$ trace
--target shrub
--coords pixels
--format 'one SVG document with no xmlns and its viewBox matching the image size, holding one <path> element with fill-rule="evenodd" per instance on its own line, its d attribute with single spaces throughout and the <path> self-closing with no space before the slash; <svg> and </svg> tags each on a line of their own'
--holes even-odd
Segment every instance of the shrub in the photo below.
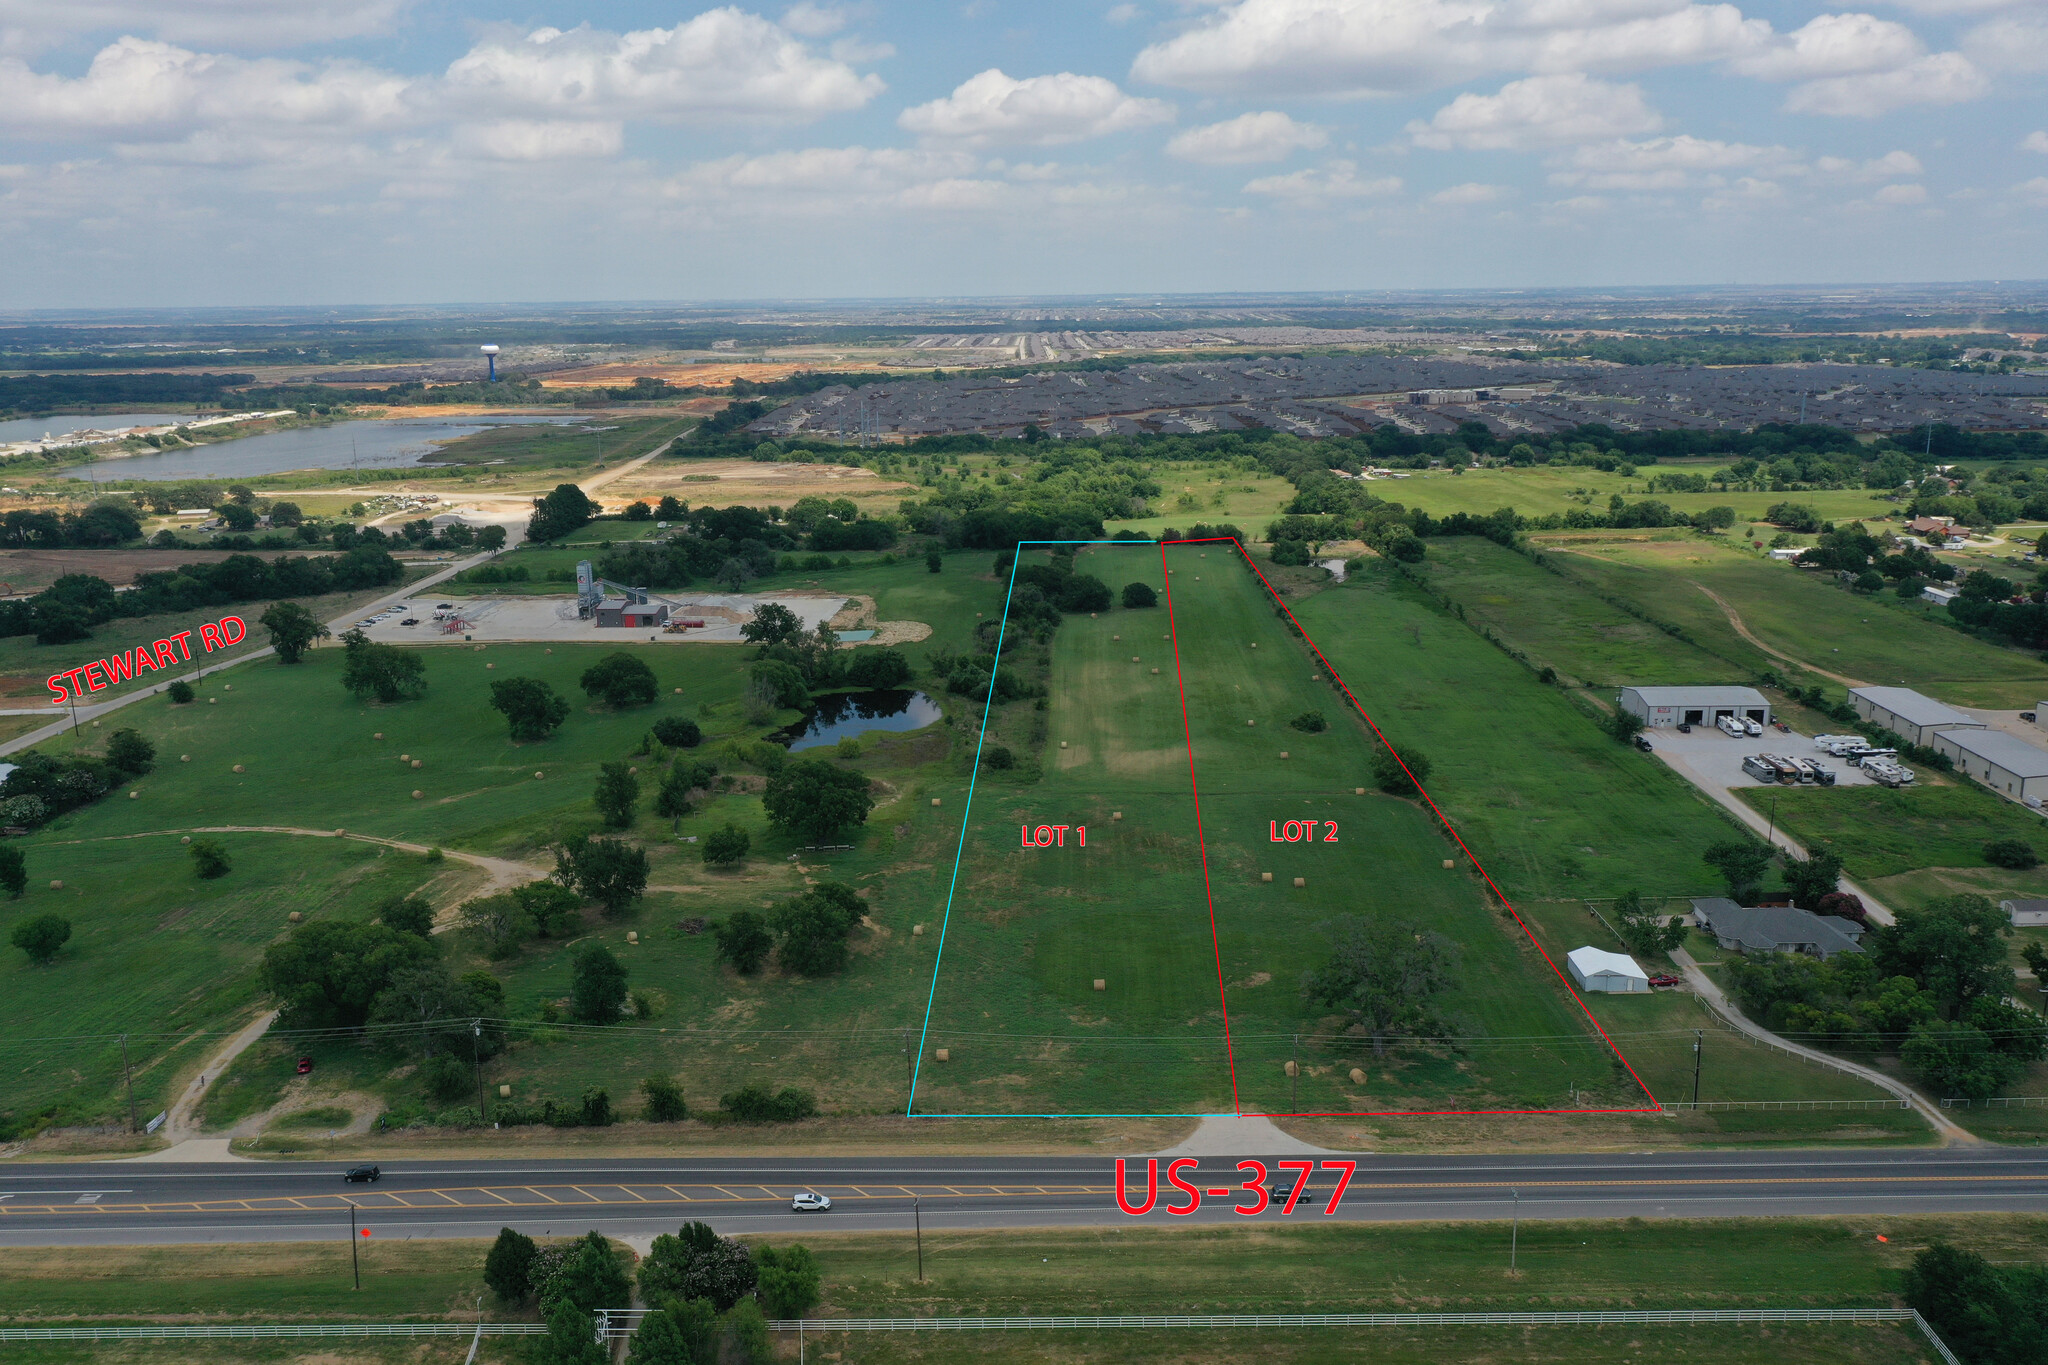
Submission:
<svg viewBox="0 0 2048 1365">
<path fill-rule="evenodd" d="M 759 1268 L 758 1295 L 767 1313 L 777 1320 L 799 1319 L 819 1303 L 821 1296 L 821 1275 L 815 1257 L 801 1244 L 794 1244 L 784 1250 L 762 1245 L 756 1253 Z"/>
<path fill-rule="evenodd" d="M 195 698 L 195 691 L 189 683 L 181 679 L 171 683 L 166 690 L 166 695 L 173 704 L 181 705 L 191 703 Z"/>
<path fill-rule="evenodd" d="M 189 850 L 197 875 L 203 879 L 217 879 L 226 875 L 232 870 L 232 863 L 225 847 L 216 840 L 198 839 L 192 843 Z"/>
<path fill-rule="evenodd" d="M 420 1065 L 418 1074 L 428 1094 L 436 1101 L 445 1104 L 460 1099 L 469 1093 L 472 1082 L 469 1066 L 453 1054 L 443 1053 L 426 1059 Z"/>
<path fill-rule="evenodd" d="M 1288 722 L 1290 726 L 1304 733 L 1320 733 L 1328 729 L 1326 720 L 1319 711 L 1307 711 Z"/>
<path fill-rule="evenodd" d="M 639 781 L 627 763 L 614 761 L 602 763 L 594 794 L 594 801 L 605 824 L 615 828 L 631 827 L 640 795 Z"/>
<path fill-rule="evenodd" d="M 579 1118 L 581 1125 L 595 1127 L 609 1126 L 615 1119 L 607 1090 L 594 1086 L 586 1089 L 581 1100 Z"/>
<path fill-rule="evenodd" d="M 646 1099 L 645 1115 L 646 1121 L 667 1123 L 683 1121 L 687 1116 L 687 1106 L 682 1090 L 671 1077 L 657 1075 L 644 1078 L 641 1088 Z"/>
<path fill-rule="evenodd" d="M 759 1275 L 750 1249 L 743 1242 L 718 1236 L 708 1225 L 693 1221 L 682 1226 L 676 1235 L 658 1234 L 638 1272 L 641 1295 L 649 1302 L 704 1300 L 721 1312 L 753 1292 Z"/>
<path fill-rule="evenodd" d="M 855 650 L 847 666 L 846 679 L 850 686 L 869 689 L 899 688 L 910 682 L 913 672 L 907 659 L 899 650 L 867 647 Z"/>
<path fill-rule="evenodd" d="M 1157 592 L 1147 584 L 1142 582 L 1131 582 L 1122 589 L 1121 598 L 1122 606 L 1127 609 L 1139 609 L 1155 607 L 1157 603 Z"/>
<path fill-rule="evenodd" d="M 25 857 L 19 848 L 0 844 L 0 889 L 5 889 L 11 899 L 19 899 L 26 890 L 28 874 Z"/>
<path fill-rule="evenodd" d="M 523 742 L 543 741 L 566 720 L 570 710 L 569 703 L 544 681 L 522 677 L 497 680 L 491 684 L 491 707 L 507 717 L 512 740 Z"/>
<path fill-rule="evenodd" d="M 384 900 L 378 908 L 377 919 L 395 931 L 425 938 L 431 937 L 435 919 L 433 905 L 420 896 L 401 897 L 395 896 Z"/>
<path fill-rule="evenodd" d="M 633 655 L 622 652 L 611 654 L 584 671 L 578 684 L 593 700 L 616 709 L 652 703 L 660 688 L 652 670 L 644 661 Z"/>
<path fill-rule="evenodd" d="M 523 1303 L 532 1291 L 530 1271 L 537 1248 L 532 1238 L 509 1228 L 503 1228 L 486 1257 L 483 1274 L 486 1283 L 503 1302 L 514 1305 Z"/>
<path fill-rule="evenodd" d="M 156 754 L 155 745 L 131 727 L 115 730 L 109 738 L 105 759 L 111 768 L 127 776 L 138 776 L 148 773 L 153 767 Z"/>
<path fill-rule="evenodd" d="M 764 918 L 752 910 L 738 910 L 712 929 L 718 956 L 742 975 L 751 975 L 759 970 L 773 947 L 773 937 Z"/>
<path fill-rule="evenodd" d="M 673 748 L 693 748 L 701 744 L 703 736 L 700 726 L 695 722 L 682 717 L 664 716 L 654 721 L 652 728 L 655 739 L 663 745 Z"/>
<path fill-rule="evenodd" d="M 724 1321 L 743 1365 L 770 1365 L 774 1358 L 773 1343 L 760 1305 L 752 1299 L 742 1299 L 726 1315 Z"/>
<path fill-rule="evenodd" d="M 1397 762 L 1395 749 L 1383 746 L 1372 754 L 1372 765 L 1376 783 L 1382 791 L 1399 796 L 1416 795 L 1418 783 L 1426 782 L 1432 767 L 1430 760 L 1417 749 L 1401 750 Z M 1407 772 L 1403 771 L 1402 762 L 1406 764 Z"/>
<path fill-rule="evenodd" d="M 988 745 L 983 750 L 980 761 L 983 767 L 998 770 L 1009 770 L 1015 767 L 1014 753 L 1007 747 L 1002 745 Z"/>
<path fill-rule="evenodd" d="M 765 1086 L 753 1085 L 721 1096 L 720 1109 L 733 1119 L 742 1122 L 791 1122 L 815 1116 L 818 1111 L 814 1098 L 810 1093 L 790 1087 L 772 1094 Z"/>
<path fill-rule="evenodd" d="M 2035 849 L 2025 840 L 2016 838 L 1988 841 L 1983 848 L 1983 855 L 1986 861 L 1995 866 L 2017 870 L 2029 869 L 2039 865 L 2041 859 Z"/>
<path fill-rule="evenodd" d="M 572 996 L 575 1013 L 579 1019 L 594 1023 L 616 1022 L 627 995 L 627 968 L 601 944 L 591 943 L 579 950 L 575 957 L 572 972 Z"/>
<path fill-rule="evenodd" d="M 48 965 L 72 934 L 72 926 L 68 920 L 53 913 L 47 913 L 17 923 L 10 933 L 10 943 L 28 954 L 31 960 L 39 966 Z"/>
<path fill-rule="evenodd" d="M 750 848 L 750 837 L 745 830 L 732 822 L 704 836 L 701 859 L 706 865 L 727 866 L 740 862 L 747 856 Z"/>
<path fill-rule="evenodd" d="M 942 571 L 942 556 L 936 552 L 929 552 L 926 557 L 926 566 L 929 573 L 936 574 Z"/>
</svg>

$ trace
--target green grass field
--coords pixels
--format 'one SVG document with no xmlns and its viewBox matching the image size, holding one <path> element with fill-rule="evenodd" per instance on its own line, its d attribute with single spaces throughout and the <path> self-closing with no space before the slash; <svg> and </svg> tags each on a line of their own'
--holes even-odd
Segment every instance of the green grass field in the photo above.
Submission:
<svg viewBox="0 0 2048 1365">
<path fill-rule="evenodd" d="M 1723 506 L 1734 508 L 1739 521 L 1760 523 L 1768 507 L 1784 501 L 1813 506 L 1824 520 L 1880 520 L 1902 508 L 1868 490 L 1850 489 L 1790 493 L 1709 491 L 1704 493 L 1649 492 L 1646 481 L 1656 472 L 1711 473 L 1717 464 L 1678 467 L 1646 466 L 1629 478 L 1587 467 L 1514 468 L 1417 471 L 1406 479 L 1375 481 L 1368 486 L 1376 496 L 1441 517 L 1460 512 L 1483 515 L 1507 506 L 1526 516 L 1562 514 L 1576 509 L 1606 511 L 1610 497 L 1618 493 L 1631 502 L 1651 497 L 1687 514 Z"/>
<path fill-rule="evenodd" d="M 2011 838 L 2023 839 L 2048 856 L 2048 835 L 2038 817 L 1959 778 L 1946 785 L 1890 789 L 1881 787 L 1825 788 L 1737 788 L 1738 796 L 1760 812 L 1775 801 L 1777 823 L 1809 847 L 1827 847 L 1841 856 L 1851 877 L 1889 878 L 1920 869 L 1967 869 L 1988 867 L 1981 851 L 1988 840 Z"/>
<path fill-rule="evenodd" d="M 1783 672 L 1787 664 L 1742 635 L 1711 591 L 1739 616 L 1747 631 L 1783 657 L 1868 684 L 1912 686 L 1956 705 L 2017 709 L 2032 706 L 2048 683 L 2048 666 L 2029 654 L 1992 645 L 1933 621 L 1931 603 L 1902 603 L 1890 593 L 1864 597 L 1839 589 L 1828 577 L 1768 561 L 1700 537 L 1646 531 L 1632 537 L 1543 536 L 1547 563 L 1599 592 L 1631 601 L 1654 620 L 1679 626 L 1702 648 L 1733 663 Z"/>
</svg>

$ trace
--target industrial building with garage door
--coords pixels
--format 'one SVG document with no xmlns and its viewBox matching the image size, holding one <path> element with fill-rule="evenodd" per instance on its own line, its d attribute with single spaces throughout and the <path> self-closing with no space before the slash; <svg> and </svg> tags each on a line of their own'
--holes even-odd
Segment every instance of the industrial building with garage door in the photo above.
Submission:
<svg viewBox="0 0 2048 1365">
<path fill-rule="evenodd" d="M 1935 732 L 1959 729 L 1984 729 L 1985 722 L 1948 706 L 1915 690 L 1901 687 L 1857 687 L 1849 691 L 1851 705 L 1861 717 L 1882 728 L 1890 730 L 1916 745 L 1932 748 Z"/>
<path fill-rule="evenodd" d="M 1618 699 L 1622 709 L 1639 717 L 1647 728 L 1674 727 L 1683 724 L 1709 727 L 1725 716 L 1768 724 L 1771 718 L 1770 703 L 1758 690 L 1744 686 L 1710 685 L 1702 686 L 1636 686 L 1623 688 Z"/>
</svg>

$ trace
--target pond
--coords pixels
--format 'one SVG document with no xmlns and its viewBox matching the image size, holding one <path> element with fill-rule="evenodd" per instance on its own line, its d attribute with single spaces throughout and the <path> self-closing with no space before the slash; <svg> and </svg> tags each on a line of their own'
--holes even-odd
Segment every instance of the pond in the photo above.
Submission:
<svg viewBox="0 0 2048 1365">
<path fill-rule="evenodd" d="M 429 464 L 440 443 L 499 426 L 546 424 L 562 425 L 588 419 L 586 414 L 415 417 L 386 420 L 361 420 L 283 430 L 165 452 L 96 461 L 67 471 L 70 477 L 94 480 L 166 480 L 246 478 L 312 468 L 345 469 Z M 116 419 L 103 417 L 96 420 L 108 424 Z"/>
<path fill-rule="evenodd" d="M 921 691 L 887 689 L 833 694 L 819 697 L 807 718 L 769 736 L 771 740 L 787 744 L 792 752 L 835 744 L 842 738 L 876 730 L 899 732 L 919 729 L 939 721 L 943 711 L 937 702 Z"/>
</svg>

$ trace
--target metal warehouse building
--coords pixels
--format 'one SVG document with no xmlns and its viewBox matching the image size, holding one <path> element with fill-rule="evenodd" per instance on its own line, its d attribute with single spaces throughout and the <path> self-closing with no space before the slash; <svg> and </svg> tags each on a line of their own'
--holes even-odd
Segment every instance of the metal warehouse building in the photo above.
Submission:
<svg viewBox="0 0 2048 1365">
<path fill-rule="evenodd" d="M 1850 702 L 1858 714 L 1872 723 L 1895 732 L 1914 744 L 1931 748 L 1935 732 L 1954 729 L 1984 729 L 1983 722 L 1911 689 L 1898 687 L 1859 687 L 1850 690 Z"/>
<path fill-rule="evenodd" d="M 1647 727 L 1671 727 L 1683 723 L 1694 725 L 1711 725 L 1724 715 L 1768 724 L 1771 709 L 1765 697 L 1753 688 L 1738 686 L 1651 686 L 1623 688 L 1618 701 L 1623 709 L 1641 718 Z"/>
<path fill-rule="evenodd" d="M 2013 799 L 2037 804 L 2048 795 L 2048 752 L 2002 731 L 1979 728 L 1942 731 L 1931 736 L 1931 748 L 1955 762 L 1957 770 Z"/>
</svg>

